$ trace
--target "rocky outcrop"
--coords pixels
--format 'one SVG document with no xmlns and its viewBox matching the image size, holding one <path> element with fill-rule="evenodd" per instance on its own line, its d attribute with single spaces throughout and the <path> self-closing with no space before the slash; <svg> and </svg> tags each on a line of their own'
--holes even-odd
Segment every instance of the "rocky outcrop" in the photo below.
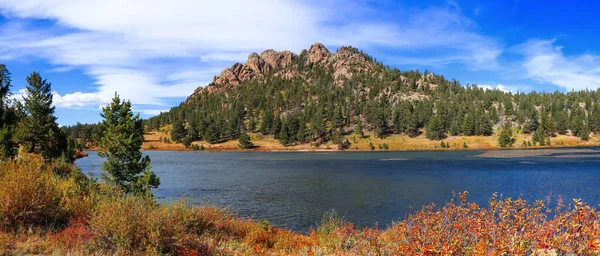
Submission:
<svg viewBox="0 0 600 256">
<path fill-rule="evenodd" d="M 256 78 L 261 78 L 270 72 L 274 71 L 273 75 L 288 78 L 293 78 L 301 74 L 297 69 L 289 68 L 299 56 L 289 51 L 285 51 L 279 52 L 272 49 L 267 49 L 260 54 L 254 53 L 250 54 L 245 64 L 235 63 L 232 67 L 224 69 L 219 76 L 214 76 L 213 83 L 219 87 L 236 86 L 245 81 Z M 336 85 L 342 84 L 342 78 L 348 78 L 358 72 L 362 72 L 372 68 L 373 64 L 367 57 L 356 49 L 351 47 L 342 47 L 333 55 L 322 43 L 315 43 L 307 50 L 302 50 L 301 55 L 305 56 L 305 65 L 331 65 L 333 68 L 333 75 L 336 80 Z M 197 90 L 197 93 L 202 92 Z"/>
<path fill-rule="evenodd" d="M 323 44 L 319 43 L 314 43 L 310 48 L 308 52 L 308 57 L 307 61 L 310 63 L 314 64 L 319 63 L 326 59 L 332 55 L 330 52 Z"/>
</svg>

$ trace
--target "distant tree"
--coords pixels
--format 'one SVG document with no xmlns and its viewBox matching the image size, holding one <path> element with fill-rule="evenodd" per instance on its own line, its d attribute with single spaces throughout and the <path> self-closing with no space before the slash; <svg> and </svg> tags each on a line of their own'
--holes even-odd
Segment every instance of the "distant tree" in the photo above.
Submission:
<svg viewBox="0 0 600 256">
<path fill-rule="evenodd" d="M 181 141 L 183 145 L 187 148 L 189 148 L 192 144 L 192 140 L 190 136 L 185 136 Z"/>
<path fill-rule="evenodd" d="M 219 139 L 218 128 L 217 128 L 215 123 L 211 123 L 206 129 L 204 137 L 207 142 L 211 144 L 213 144 L 219 142 Z"/>
<path fill-rule="evenodd" d="M 159 186 L 160 182 L 159 178 L 151 171 L 150 160 L 149 156 L 142 156 L 141 147 L 144 140 L 144 129 L 139 114 L 134 115 L 131 109 L 131 103 L 128 101 L 121 101 L 116 92 L 112 102 L 107 106 L 102 108 L 102 125 L 105 129 L 100 140 L 100 149 L 98 153 L 99 156 L 106 159 L 101 168 L 106 172 L 101 175 L 106 181 L 119 187 L 126 193 L 151 195 L 149 188 L 155 188 Z"/>
<path fill-rule="evenodd" d="M 260 132 L 263 134 L 270 134 L 272 126 L 273 126 L 273 121 L 274 117 L 273 113 L 271 109 L 268 109 L 264 111 L 264 112 L 262 120 L 260 127 Z"/>
<path fill-rule="evenodd" d="M 539 142 L 540 146 L 544 146 L 545 144 L 546 132 L 543 126 L 538 126 L 537 130 L 534 132 L 533 137 L 533 141 Z"/>
<path fill-rule="evenodd" d="M 471 136 L 475 135 L 475 121 L 473 115 L 468 115 L 463 118 L 463 121 L 461 129 L 464 136 Z"/>
<path fill-rule="evenodd" d="M 580 139 L 586 141 L 590 139 L 590 135 L 589 137 L 590 130 L 588 125 L 586 124 L 584 124 L 581 129 L 579 133 L 579 137 L 582 138 Z"/>
<path fill-rule="evenodd" d="M 449 130 L 449 131 L 452 136 L 456 136 L 460 134 L 461 132 L 459 122 L 457 120 L 453 120 L 451 123 Z"/>
<path fill-rule="evenodd" d="M 426 128 L 426 137 L 431 140 L 438 140 L 446 138 L 444 124 L 440 116 L 439 115 L 435 115 L 429 122 Z"/>
<path fill-rule="evenodd" d="M 500 146 L 503 147 L 508 147 L 512 146 L 515 140 L 515 138 L 513 138 L 513 135 L 512 126 L 510 122 L 506 122 L 504 126 L 501 129 L 500 134 L 498 140 Z"/>
<path fill-rule="evenodd" d="M 360 136 L 360 137 L 364 137 L 364 134 L 362 122 L 360 116 L 356 119 L 356 124 L 354 128 L 354 133 Z"/>
<path fill-rule="evenodd" d="M 250 136 L 246 133 L 242 133 L 240 136 L 238 146 L 243 149 L 247 149 L 255 147 L 254 146 L 254 145 L 251 141 L 251 140 Z"/>
<path fill-rule="evenodd" d="M 468 144 L 467 146 L 466 142 L 463 142 L 463 148 L 466 148 L 464 149 L 468 148 Z"/>
<path fill-rule="evenodd" d="M 186 130 L 183 121 L 179 119 L 176 119 L 173 123 L 171 133 L 171 140 L 175 142 L 181 142 L 182 140 L 186 135 Z"/>
</svg>

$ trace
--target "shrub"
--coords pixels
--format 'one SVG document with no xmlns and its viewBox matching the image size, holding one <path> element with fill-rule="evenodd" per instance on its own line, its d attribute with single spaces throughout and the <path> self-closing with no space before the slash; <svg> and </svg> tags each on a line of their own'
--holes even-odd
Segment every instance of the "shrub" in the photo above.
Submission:
<svg viewBox="0 0 600 256">
<path fill-rule="evenodd" d="M 67 218 L 65 211 L 60 207 L 61 199 L 61 194 L 60 192 L 61 182 L 54 174 L 51 168 L 46 165 L 42 157 L 34 155 L 24 155 L 22 158 L 15 160 L 0 163 L 0 226 L 5 229 L 13 229 L 32 225 L 39 226 L 65 222 Z"/>
<path fill-rule="evenodd" d="M 370 150 L 375 150 L 375 147 L 372 142 L 369 142 L 369 146 Z"/>
</svg>

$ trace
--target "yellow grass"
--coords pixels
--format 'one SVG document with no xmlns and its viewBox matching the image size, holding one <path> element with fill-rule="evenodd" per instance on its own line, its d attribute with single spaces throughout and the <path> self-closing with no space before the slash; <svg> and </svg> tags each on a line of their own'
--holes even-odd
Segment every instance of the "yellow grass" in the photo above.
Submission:
<svg viewBox="0 0 600 256">
<path fill-rule="evenodd" d="M 404 135 L 390 135 L 384 139 L 376 138 L 373 133 L 365 133 L 364 137 L 352 134 L 345 136 L 351 143 L 350 147 L 347 151 L 370 151 L 369 143 L 371 142 L 375 147 L 375 151 L 379 151 L 379 145 L 387 144 L 390 151 L 427 150 L 476 150 L 497 149 L 501 147 L 498 144 L 498 138 L 496 135 L 488 136 L 450 136 L 443 140 L 445 144 L 449 142 L 450 148 L 440 148 L 441 141 L 433 141 L 426 138 L 424 134 L 414 138 Z M 337 145 L 330 142 L 326 143 L 317 147 L 309 143 L 305 143 L 286 147 L 280 144 L 279 141 L 270 136 L 266 136 L 259 133 L 249 133 L 252 141 L 256 147 L 250 150 L 261 151 L 338 151 Z M 600 135 L 593 134 L 588 141 L 583 141 L 578 137 L 567 135 L 559 135 L 550 138 L 551 142 L 550 146 L 533 146 L 525 148 L 575 147 L 576 146 L 600 146 Z M 142 148 L 148 150 L 191 150 L 191 148 L 185 148 L 183 144 L 174 142 L 170 143 L 160 142 L 160 138 L 169 138 L 170 136 L 164 131 L 147 132 L 145 136 L 145 141 Z M 205 141 L 196 141 L 192 144 L 203 145 L 207 150 L 218 151 L 228 151 L 243 150 L 238 147 L 238 140 L 231 140 L 221 143 L 215 144 L 211 144 Z M 522 141 L 532 141 L 532 135 L 528 134 L 516 134 L 516 141 L 512 148 L 523 148 Z M 467 144 L 468 148 L 463 148 L 463 143 Z"/>
</svg>

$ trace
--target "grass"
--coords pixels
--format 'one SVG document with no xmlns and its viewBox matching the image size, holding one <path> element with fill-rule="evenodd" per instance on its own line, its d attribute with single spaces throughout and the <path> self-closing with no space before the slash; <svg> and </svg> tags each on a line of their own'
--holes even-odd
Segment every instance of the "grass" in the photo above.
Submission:
<svg viewBox="0 0 600 256">
<path fill-rule="evenodd" d="M 570 203 L 543 201 L 528 202 L 519 198 L 500 198 L 493 194 L 486 206 L 467 202 L 467 192 L 456 194 L 444 206 L 426 205 L 403 220 L 382 228 L 378 226 L 359 228 L 345 221 L 334 211 L 327 212 L 309 233 L 303 234 L 272 226 L 267 222 L 239 218 L 224 210 L 210 206 L 195 206 L 183 199 L 171 204 L 157 204 L 150 198 L 123 195 L 112 187 L 88 179 L 74 168 L 68 177 L 55 172 L 56 163 L 45 163 L 38 155 L 23 155 L 19 160 L 0 162 L 0 255 L 48 254 L 61 255 L 333 255 L 585 255 L 600 255 L 600 215 L 596 209 L 577 199 Z"/>
<path fill-rule="evenodd" d="M 424 134 L 413 138 L 406 135 L 390 135 L 383 139 L 375 137 L 373 133 L 365 133 L 365 137 L 360 137 L 359 135 L 351 134 L 344 136 L 351 144 L 348 151 L 370 151 L 369 142 L 374 145 L 376 151 L 385 150 L 397 151 L 420 150 L 477 150 L 496 149 L 500 148 L 498 144 L 498 137 L 494 135 L 490 136 L 450 136 L 442 140 L 450 146 L 447 148 L 440 147 L 440 141 L 436 141 L 427 139 Z M 305 143 L 286 147 L 280 144 L 279 141 L 270 136 L 266 136 L 259 133 L 249 133 L 251 140 L 256 147 L 252 150 L 261 151 L 322 151 L 337 150 L 337 146 L 330 142 L 324 144 L 317 147 L 309 143 Z M 567 135 L 559 135 L 551 138 L 551 145 L 523 147 L 522 142 L 532 140 L 532 134 L 517 134 L 515 137 L 516 141 L 512 148 L 538 148 L 561 147 L 588 146 L 600 146 L 600 135 L 596 134 L 592 135 L 588 141 L 583 141 L 578 137 Z M 155 131 L 146 134 L 143 148 L 150 150 L 192 150 L 192 148 L 186 148 L 182 143 L 168 143 L 160 142 L 160 137 L 165 138 L 169 135 L 163 131 Z M 230 151 L 241 150 L 238 145 L 238 140 L 232 140 L 216 144 L 211 144 L 205 141 L 196 141 L 192 142 L 198 146 L 203 145 L 209 150 L 218 151 Z M 389 149 L 381 149 L 377 146 L 386 144 Z M 467 148 L 462 147 L 466 142 Z"/>
</svg>

